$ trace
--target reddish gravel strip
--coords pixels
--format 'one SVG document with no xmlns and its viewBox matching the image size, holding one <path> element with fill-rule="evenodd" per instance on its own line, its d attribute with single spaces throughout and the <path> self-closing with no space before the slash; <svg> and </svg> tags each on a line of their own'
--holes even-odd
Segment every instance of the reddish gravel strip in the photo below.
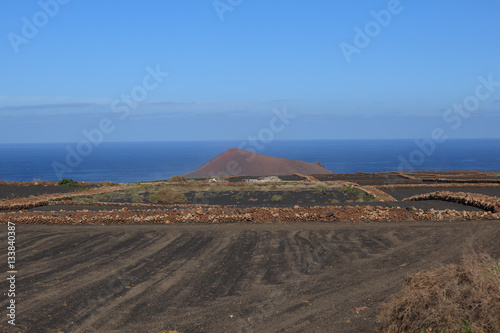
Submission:
<svg viewBox="0 0 500 333">
<path fill-rule="evenodd" d="M 471 179 L 461 179 L 453 178 L 455 179 L 443 178 L 422 178 L 423 183 L 424 182 L 432 182 L 443 183 L 441 182 L 448 183 L 452 182 L 455 183 L 489 183 L 498 184 L 500 183 L 500 179 L 496 179 L 490 178 L 492 179 L 487 179 L 483 178 L 475 180 Z"/>
<path fill-rule="evenodd" d="M 500 184 L 482 183 L 475 183 L 462 182 L 458 183 L 452 183 L 432 184 L 426 183 L 428 184 L 397 184 L 379 185 L 375 186 L 380 189 L 392 189 L 425 188 L 431 187 L 434 188 L 454 188 L 458 187 L 477 188 L 498 188 Z"/>
<path fill-rule="evenodd" d="M 297 173 L 293 174 L 296 175 L 300 177 L 304 178 L 308 181 L 313 183 L 318 182 L 320 181 L 312 175 L 308 175 Z"/>
<path fill-rule="evenodd" d="M 361 189 L 367 193 L 371 195 L 377 199 L 377 201 L 397 201 L 396 199 L 391 196 L 387 193 L 381 190 L 374 186 L 362 186 Z"/>
<path fill-rule="evenodd" d="M 94 211 L 84 210 L 80 211 L 38 212 L 25 211 L 0 213 L 0 223 L 12 222 L 26 224 L 45 224 L 84 223 L 112 224 L 121 223 L 127 224 L 140 223 L 221 223 L 244 222 L 282 222 L 321 221 L 329 222 L 338 221 L 358 222 L 363 221 L 440 221 L 490 219 L 500 219 L 500 213 L 477 211 L 436 210 L 432 209 L 426 210 L 411 208 L 372 206 L 332 206 L 298 207 L 291 208 L 229 208 L 225 207 L 209 208 L 191 208 L 187 207 L 182 209 L 174 208 L 169 210 L 157 209 L 138 211 L 132 211 L 125 208 L 120 210 L 102 211 Z"/>
<path fill-rule="evenodd" d="M 493 212 L 500 212 L 500 198 L 474 193 L 459 192 L 441 191 L 429 193 L 414 196 L 404 199 L 404 201 L 434 200 L 441 200 L 454 202 L 466 205 L 473 206 L 485 210 Z"/>
</svg>

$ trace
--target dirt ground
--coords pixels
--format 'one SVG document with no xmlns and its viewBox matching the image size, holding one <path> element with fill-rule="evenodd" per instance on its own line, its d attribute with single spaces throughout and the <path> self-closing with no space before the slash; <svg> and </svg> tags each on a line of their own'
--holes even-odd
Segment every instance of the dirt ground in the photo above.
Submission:
<svg viewBox="0 0 500 333">
<path fill-rule="evenodd" d="M 0 320 L 0 332 L 161 332 L 172 328 L 180 332 L 373 332 L 376 327 L 376 316 L 382 306 L 402 285 L 407 276 L 442 264 L 458 263 L 466 244 L 471 242 L 496 258 L 500 258 L 500 223 L 499 216 L 468 204 L 439 200 L 401 201 L 410 196 L 441 190 L 484 194 L 497 203 L 500 196 L 497 173 L 462 172 L 410 172 L 382 174 L 319 175 L 302 183 L 299 176 L 289 176 L 296 184 L 272 184 L 256 187 L 259 191 L 243 191 L 248 184 L 226 183 L 206 184 L 201 180 L 194 185 L 182 183 L 171 185 L 187 195 L 187 205 L 155 205 L 132 202 L 133 196 L 148 195 L 134 190 L 134 184 L 88 188 L 57 187 L 52 184 L 21 186 L 4 182 L 0 186 L 0 238 L 7 239 L 7 220 L 16 221 L 16 328 Z M 333 188 L 321 189 L 334 181 L 356 182 L 382 199 L 388 193 L 391 200 L 358 202 L 351 192 Z M 0 307 L 7 309 L 9 283 L 4 279 L 1 285 L 4 295 L 0 300 Z M 84 193 L 89 197 L 100 197 L 99 202 L 71 199 Z M 117 191 L 130 192 L 130 199 L 115 195 Z M 0 252 L 0 261 L 7 263 L 7 250 Z M 220 218 L 212 224 L 203 223 L 212 215 Z M 281 196 L 281 200 L 271 200 L 273 196 Z"/>
<path fill-rule="evenodd" d="M 185 332 L 374 332 L 376 315 L 382 303 L 400 288 L 406 276 L 437 265 L 459 261 L 462 250 L 469 240 L 497 258 L 500 256 L 500 220 L 489 221 L 348 223 L 344 222 L 323 223 L 225 224 L 115 225 L 17 225 L 17 329 L 6 328 L 5 318 L 1 323 L 2 332 L 159 332 L 167 328 Z M 7 262 L 6 251 L 1 251 L 0 261 Z M 7 300 L 3 297 L 0 306 L 5 309 Z M 5 224 L 1 231 L 4 240 L 6 231 Z M 7 283 L 2 281 L 2 289 L 7 290 Z"/>
<path fill-rule="evenodd" d="M 438 200 L 427 200 L 423 201 L 404 201 L 382 203 L 384 206 L 408 208 L 414 207 L 418 209 L 438 209 L 442 210 L 449 209 L 460 211 L 481 212 L 482 210 L 478 208 L 457 203 Z M 38 207 L 26 210 L 32 212 L 59 212 L 63 211 L 65 212 L 86 210 L 93 211 L 107 211 L 123 209 L 123 206 L 115 206 L 111 205 L 107 206 L 85 205 L 54 205 Z M 369 202 L 367 203 L 346 203 L 342 204 L 343 207 L 352 206 L 369 206 L 376 207 L 382 204 L 375 202 Z M 128 211 L 144 211 L 148 209 L 146 206 L 146 208 L 129 206 Z"/>
<path fill-rule="evenodd" d="M 93 188 L 93 186 L 55 186 L 32 185 L 28 186 L 8 185 L 0 185 L 0 200 L 5 199 L 9 199 L 18 198 L 41 195 L 46 194 L 63 193 L 67 193 L 78 192 L 87 189 Z"/>
</svg>

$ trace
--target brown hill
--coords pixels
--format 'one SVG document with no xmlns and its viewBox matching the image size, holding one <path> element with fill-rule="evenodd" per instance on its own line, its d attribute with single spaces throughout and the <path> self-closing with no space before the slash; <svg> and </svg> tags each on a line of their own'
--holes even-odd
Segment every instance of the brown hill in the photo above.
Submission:
<svg viewBox="0 0 500 333">
<path fill-rule="evenodd" d="M 318 162 L 312 163 L 297 160 L 273 157 L 252 152 L 240 149 L 233 148 L 226 151 L 195 170 L 184 175 L 187 177 L 216 177 L 236 175 L 267 176 L 273 175 L 277 176 L 282 175 L 290 175 L 295 173 L 308 174 L 324 174 L 333 173 Z"/>
</svg>

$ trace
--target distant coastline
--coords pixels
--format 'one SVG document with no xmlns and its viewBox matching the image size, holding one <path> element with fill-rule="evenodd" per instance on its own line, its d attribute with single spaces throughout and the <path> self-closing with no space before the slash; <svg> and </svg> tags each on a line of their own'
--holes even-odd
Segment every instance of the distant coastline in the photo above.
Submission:
<svg viewBox="0 0 500 333">
<path fill-rule="evenodd" d="M 500 171 L 500 139 L 451 139 L 434 147 L 408 139 L 407 140 L 274 140 L 257 152 L 277 157 L 296 159 L 308 162 L 320 161 L 328 169 L 336 173 L 375 172 L 397 171 L 400 167 L 407 171 L 410 167 L 416 170 L 461 170 Z M 64 173 L 62 177 L 91 182 L 111 181 L 116 182 L 131 182 L 167 179 L 176 174 L 184 174 L 191 171 L 230 148 L 237 148 L 241 141 L 181 141 L 177 142 L 138 142 L 120 143 L 106 142 L 94 149 L 90 155 L 84 157 L 67 167 L 72 170 Z M 41 143 L 39 144 L 0 144 L 0 180 L 10 181 L 53 180 L 59 179 L 53 167 L 54 161 L 65 165 L 68 154 L 67 143 Z"/>
</svg>

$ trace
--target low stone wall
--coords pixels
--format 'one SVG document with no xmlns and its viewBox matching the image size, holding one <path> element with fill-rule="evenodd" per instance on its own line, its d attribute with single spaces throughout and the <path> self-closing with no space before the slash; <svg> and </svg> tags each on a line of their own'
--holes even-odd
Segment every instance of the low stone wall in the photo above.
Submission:
<svg viewBox="0 0 500 333">
<path fill-rule="evenodd" d="M 352 206 L 300 207 L 296 206 L 292 208 L 235 208 L 221 207 L 199 208 L 189 207 L 165 209 L 154 209 L 137 211 L 127 208 L 108 211 L 91 211 L 87 210 L 75 211 L 61 211 L 39 212 L 25 211 L 0 213 L 0 224 L 9 221 L 16 223 L 31 224 L 123 224 L 160 223 L 166 224 L 175 223 L 222 223 L 255 222 L 281 223 L 311 221 L 335 222 L 339 221 L 356 223 L 361 222 L 435 221 L 477 220 L 494 219 L 500 219 L 500 214 L 491 212 L 443 210 L 391 207 L 385 206 Z"/>
<path fill-rule="evenodd" d="M 438 200 L 440 200 L 458 203 L 479 208 L 487 211 L 494 212 L 500 212 L 500 198 L 496 197 L 489 196 L 481 194 L 461 192 L 438 191 L 435 192 L 412 196 L 413 197 L 406 198 L 402 201 Z"/>
</svg>

